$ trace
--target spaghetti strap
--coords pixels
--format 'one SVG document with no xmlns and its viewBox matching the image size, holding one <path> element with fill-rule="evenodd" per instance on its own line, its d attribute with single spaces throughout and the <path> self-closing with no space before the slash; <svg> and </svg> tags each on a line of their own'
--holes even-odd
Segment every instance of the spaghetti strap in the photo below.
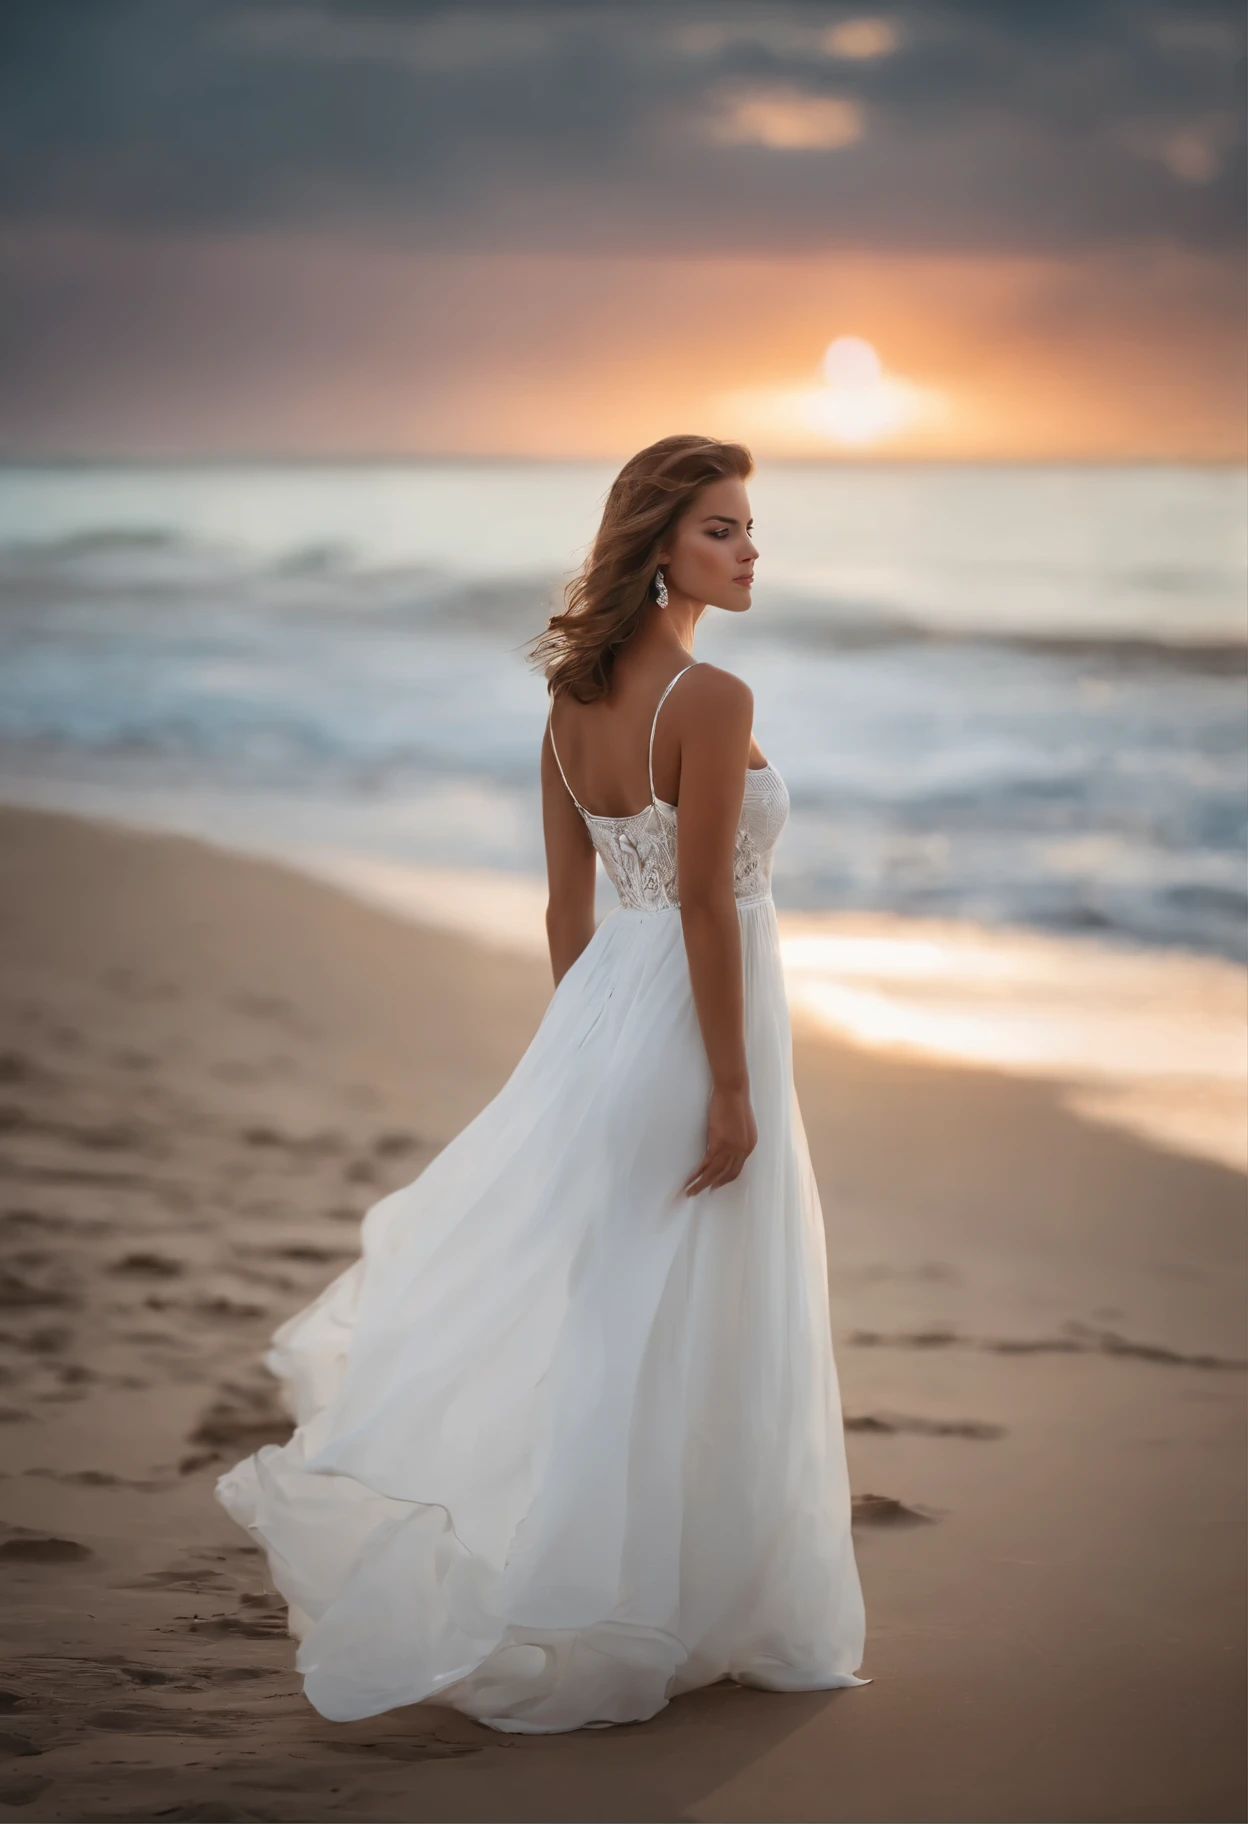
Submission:
<svg viewBox="0 0 1248 1824">
<path fill-rule="evenodd" d="M 553 701 L 548 712 L 547 728 L 552 752 L 565 787 L 573 803 L 582 816 L 594 822 L 610 822 L 614 819 L 597 817 L 581 804 L 569 782 L 558 752 L 553 731 Z M 670 691 L 682 675 L 700 662 L 695 660 L 674 675 L 661 694 L 652 719 L 648 752 L 648 771 L 652 807 L 655 803 L 655 798 L 652 763 L 654 738 L 659 712 Z M 624 818 L 613 821 L 628 821 Z"/>
<path fill-rule="evenodd" d="M 675 674 L 663 690 L 655 710 L 650 735 L 648 754 L 648 770 L 652 806 L 656 803 L 652 766 L 654 738 L 659 712 L 668 695 L 680 677 L 700 662 L 695 660 Z"/>
<path fill-rule="evenodd" d="M 558 754 L 553 733 L 553 701 L 548 716 L 547 731 L 549 735 L 551 747 L 563 782 L 577 810 L 584 816 L 589 815 L 576 797 L 568 781 Z"/>
</svg>

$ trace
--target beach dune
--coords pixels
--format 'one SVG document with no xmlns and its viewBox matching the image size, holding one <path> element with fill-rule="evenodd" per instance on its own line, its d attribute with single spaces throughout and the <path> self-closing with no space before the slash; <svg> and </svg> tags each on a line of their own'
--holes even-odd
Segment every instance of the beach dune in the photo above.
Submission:
<svg viewBox="0 0 1248 1824">
<path fill-rule="evenodd" d="M 676 1700 L 650 1723 L 557 1737 L 504 1737 L 449 1711 L 420 1705 L 351 1725 L 327 1723 L 303 1699 L 283 1612 L 255 1551 L 211 1498 L 216 1473 L 290 1425 L 260 1358 L 270 1332 L 353 1257 L 368 1204 L 414 1175 L 503 1082 L 541 1017 L 550 989 L 545 967 L 405 922 L 287 868 L 68 816 L 0 809 L 0 1440 L 0 1571 L 6 1619 L 0 1685 L 0 1810 L 28 1819 L 1241 1819 L 1244 1815 L 1244 1176 L 1084 1121 L 1045 1083 L 868 1054 L 799 1026 L 797 1081 L 826 1215 L 833 1330 L 844 1400 L 869 1634 L 862 1690 L 780 1696 L 721 1684 Z"/>
</svg>

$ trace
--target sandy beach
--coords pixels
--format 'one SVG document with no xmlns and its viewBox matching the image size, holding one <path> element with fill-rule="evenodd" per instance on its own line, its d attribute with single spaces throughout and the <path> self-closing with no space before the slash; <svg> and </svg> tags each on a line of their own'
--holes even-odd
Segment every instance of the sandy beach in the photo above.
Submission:
<svg viewBox="0 0 1248 1824">
<path fill-rule="evenodd" d="M 289 1426 L 259 1358 L 271 1331 L 355 1255 L 361 1214 L 384 1191 L 410 1179 L 503 1082 L 539 1020 L 550 990 L 545 966 L 414 925 L 275 864 L 62 815 L 0 809 L 0 1225 L 0 1415 L 5 1664 L 0 1673 L 0 1816 L 31 1819 L 1235 1820 L 1244 1818 L 1244 1176 L 1079 1118 L 1052 1086 L 993 1073 L 875 1056 L 798 1026 L 797 1083 L 826 1214 L 833 1332 L 843 1390 L 868 1630 L 863 1689 L 781 1696 L 721 1684 L 678 1699 L 650 1723 L 555 1737 L 504 1736 L 439 1707 L 417 1706 L 351 1725 L 327 1723 L 302 1698 L 283 1612 L 256 1552 L 211 1498 L 216 1473 Z"/>
</svg>

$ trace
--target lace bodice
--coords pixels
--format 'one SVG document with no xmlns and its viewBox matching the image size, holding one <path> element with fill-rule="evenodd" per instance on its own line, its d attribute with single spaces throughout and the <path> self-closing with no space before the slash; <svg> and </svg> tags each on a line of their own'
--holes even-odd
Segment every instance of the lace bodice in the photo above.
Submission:
<svg viewBox="0 0 1248 1824">
<path fill-rule="evenodd" d="M 624 907 L 655 910 L 679 905 L 677 886 L 677 835 L 678 807 L 656 797 L 652 770 L 654 735 L 660 709 L 672 687 L 693 665 L 680 670 L 665 688 L 656 707 L 650 734 L 648 765 L 651 794 L 651 804 L 628 816 L 599 816 L 587 811 L 573 792 L 559 758 L 551 729 L 551 747 L 566 788 L 587 826 L 594 845 Z M 770 899 L 772 855 L 788 814 L 789 798 L 783 779 L 771 764 L 746 772 L 744 799 L 736 833 L 734 856 L 734 894 L 739 906 Z"/>
</svg>

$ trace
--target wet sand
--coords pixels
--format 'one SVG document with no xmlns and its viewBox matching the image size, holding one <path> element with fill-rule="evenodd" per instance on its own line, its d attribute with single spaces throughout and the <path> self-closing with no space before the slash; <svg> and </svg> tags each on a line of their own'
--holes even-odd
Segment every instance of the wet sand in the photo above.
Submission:
<svg viewBox="0 0 1248 1824">
<path fill-rule="evenodd" d="M 421 1705 L 349 1726 L 325 1722 L 302 1698 L 281 1604 L 267 1587 L 262 1560 L 211 1498 L 219 1469 L 289 1427 L 259 1358 L 270 1331 L 356 1253 L 359 1216 L 381 1192 L 411 1178 L 502 1083 L 542 1014 L 549 982 L 542 966 L 412 926 L 280 867 L 68 817 L 0 810 L 0 1514 L 5 1663 L 0 1670 L 0 1816 L 36 1819 L 1238 1819 L 1244 1817 L 1244 1177 L 1084 1122 L 1045 1084 L 868 1055 L 798 1025 L 797 1080 L 827 1216 L 833 1326 L 844 1399 L 868 1626 L 864 1689 L 782 1696 L 722 1684 L 678 1699 L 650 1723 L 555 1737 L 504 1737 L 451 1712 Z"/>
</svg>

